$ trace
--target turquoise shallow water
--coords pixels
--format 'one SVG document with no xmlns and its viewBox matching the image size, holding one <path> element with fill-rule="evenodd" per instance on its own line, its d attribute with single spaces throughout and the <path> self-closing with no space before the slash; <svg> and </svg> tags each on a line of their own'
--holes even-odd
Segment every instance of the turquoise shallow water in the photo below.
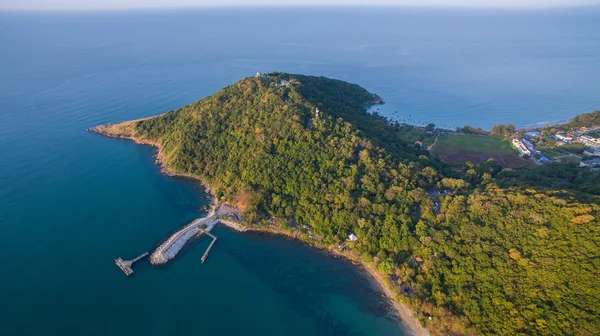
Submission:
<svg viewBox="0 0 600 336">
<path fill-rule="evenodd" d="M 237 234 L 218 227 L 219 240 L 204 265 L 199 260 L 209 240 L 199 240 L 184 251 L 172 264 L 157 268 L 142 262 L 135 265 L 135 275 L 127 279 L 112 262 L 115 257 L 131 258 L 152 248 L 171 231 L 204 213 L 198 210 L 209 201 L 202 189 L 189 181 L 161 176 L 152 161 L 153 149 L 121 140 L 104 138 L 84 131 L 94 125 L 158 114 L 191 102 L 256 71 L 278 70 L 330 76 L 357 82 L 388 100 L 381 112 L 444 125 L 472 124 L 486 128 L 497 122 L 512 121 L 522 126 L 567 118 L 577 113 L 599 108 L 600 38 L 598 11 L 490 12 L 423 10 L 372 10 L 290 9 L 259 12 L 250 10 L 81 14 L 0 13 L 0 183 L 0 255 L 4 256 L 0 277 L 0 333 L 4 335 L 239 335 L 402 335 L 397 324 L 385 318 L 380 299 L 369 290 L 368 281 L 347 264 L 299 244 L 279 238 L 252 234 Z"/>
</svg>

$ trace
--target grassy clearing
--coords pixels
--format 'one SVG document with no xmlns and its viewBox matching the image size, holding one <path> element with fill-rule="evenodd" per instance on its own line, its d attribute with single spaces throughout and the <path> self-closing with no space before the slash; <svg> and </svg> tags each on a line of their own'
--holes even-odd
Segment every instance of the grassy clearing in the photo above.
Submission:
<svg viewBox="0 0 600 336">
<path fill-rule="evenodd" d="M 477 153 L 484 153 L 500 155 L 511 155 L 518 156 L 518 152 L 512 147 L 508 140 L 498 136 L 489 136 L 463 135 L 455 134 L 448 137 L 440 137 L 434 149 L 436 152 L 453 151 L 465 151 Z"/>
<path fill-rule="evenodd" d="M 530 162 L 518 156 L 517 150 L 513 148 L 509 141 L 501 137 L 497 136 L 462 135 L 455 134 L 448 137 L 440 137 L 437 143 L 431 151 L 440 157 L 440 159 L 450 164 L 462 164 L 469 161 L 475 163 L 484 163 L 489 159 L 493 159 L 503 167 L 508 168 L 514 168 L 529 164 Z"/>
</svg>

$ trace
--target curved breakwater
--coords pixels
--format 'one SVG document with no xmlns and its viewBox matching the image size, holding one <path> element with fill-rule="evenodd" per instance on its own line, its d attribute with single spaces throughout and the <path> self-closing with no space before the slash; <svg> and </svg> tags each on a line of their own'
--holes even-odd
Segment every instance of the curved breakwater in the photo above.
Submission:
<svg viewBox="0 0 600 336">
<path fill-rule="evenodd" d="M 174 258 L 177 254 L 192 237 L 205 231 L 209 231 L 217 224 L 218 220 L 212 213 L 211 216 L 205 218 L 197 219 L 175 232 L 154 251 L 150 257 L 150 263 L 156 265 L 165 263 L 169 260 Z M 204 230 L 200 227 L 203 223 L 207 226 Z"/>
<path fill-rule="evenodd" d="M 179 251 L 180 251 L 190 238 L 201 232 L 199 227 L 194 227 L 182 233 L 176 238 L 168 245 L 165 246 L 161 245 L 151 256 L 149 261 L 153 264 L 162 264 L 175 257 Z"/>
<path fill-rule="evenodd" d="M 207 217 L 197 219 L 186 225 L 175 232 L 155 249 L 150 258 L 150 263 L 156 265 L 165 263 L 174 258 L 190 239 L 197 235 L 205 233 L 211 236 L 209 232 L 220 222 L 239 231 L 244 231 L 245 228 L 242 225 L 219 218 L 232 213 L 238 213 L 238 209 L 225 205 L 214 207 Z M 205 226 L 203 229 L 203 223 Z"/>
</svg>

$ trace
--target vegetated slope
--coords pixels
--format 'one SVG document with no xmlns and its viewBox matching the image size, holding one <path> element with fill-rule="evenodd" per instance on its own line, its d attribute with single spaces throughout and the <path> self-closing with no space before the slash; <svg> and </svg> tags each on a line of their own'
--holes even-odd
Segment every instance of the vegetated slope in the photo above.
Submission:
<svg viewBox="0 0 600 336">
<path fill-rule="evenodd" d="M 421 321 L 440 333 L 471 333 L 509 335 L 523 334 L 542 335 L 554 334 L 593 335 L 600 329 L 600 292 L 598 284 L 600 260 L 599 205 L 581 204 L 567 192 L 527 190 L 521 187 L 502 189 L 494 185 L 494 177 L 501 169 L 492 161 L 479 165 L 470 165 L 463 178 L 452 178 L 441 163 L 402 141 L 397 129 L 388 126 L 385 119 L 365 113 L 365 104 L 377 102 L 378 98 L 356 85 L 325 78 L 275 73 L 264 76 L 245 79 L 193 104 L 157 117 L 133 123 L 136 136 L 161 145 L 165 163 L 178 172 L 196 175 L 213 187 L 217 195 L 246 208 L 245 219 L 248 223 L 262 222 L 266 216 L 277 217 L 279 225 L 285 226 L 292 217 L 300 226 L 307 225 L 327 243 L 337 244 L 353 231 L 360 238 L 352 247 L 362 253 L 367 261 L 375 261 L 398 293 L 398 298 L 413 307 Z M 318 119 L 314 114 L 315 106 L 322 111 Z M 438 196 L 436 190 L 450 191 Z"/>
<path fill-rule="evenodd" d="M 485 191 L 477 191 L 467 196 L 459 196 L 445 199 L 442 203 L 442 212 L 445 219 L 426 234 L 432 237 L 434 254 L 431 272 L 426 272 L 419 285 L 427 288 L 424 292 L 433 296 L 438 304 L 444 302 L 453 311 L 463 313 L 477 328 L 478 333 L 488 335 L 596 335 L 599 329 L 600 293 L 597 287 L 600 265 L 599 255 L 600 237 L 598 219 L 598 205 L 584 206 L 571 198 L 557 197 L 559 193 L 551 194 L 538 193 L 533 190 L 504 190 L 489 184 Z"/>
<path fill-rule="evenodd" d="M 600 111 L 594 111 L 596 112 L 591 112 L 578 115 L 570 120 L 565 124 L 557 126 L 566 130 L 576 130 L 582 127 L 596 127 L 600 126 Z"/>
</svg>

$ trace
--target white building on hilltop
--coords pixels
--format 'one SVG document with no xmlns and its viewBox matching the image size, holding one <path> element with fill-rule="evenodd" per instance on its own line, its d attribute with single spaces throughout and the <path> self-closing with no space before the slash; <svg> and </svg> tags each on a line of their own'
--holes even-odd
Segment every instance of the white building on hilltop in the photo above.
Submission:
<svg viewBox="0 0 600 336">
<path fill-rule="evenodd" d="M 358 237 L 353 233 L 352 233 L 348 236 L 348 240 L 353 242 L 358 240 Z"/>
</svg>

